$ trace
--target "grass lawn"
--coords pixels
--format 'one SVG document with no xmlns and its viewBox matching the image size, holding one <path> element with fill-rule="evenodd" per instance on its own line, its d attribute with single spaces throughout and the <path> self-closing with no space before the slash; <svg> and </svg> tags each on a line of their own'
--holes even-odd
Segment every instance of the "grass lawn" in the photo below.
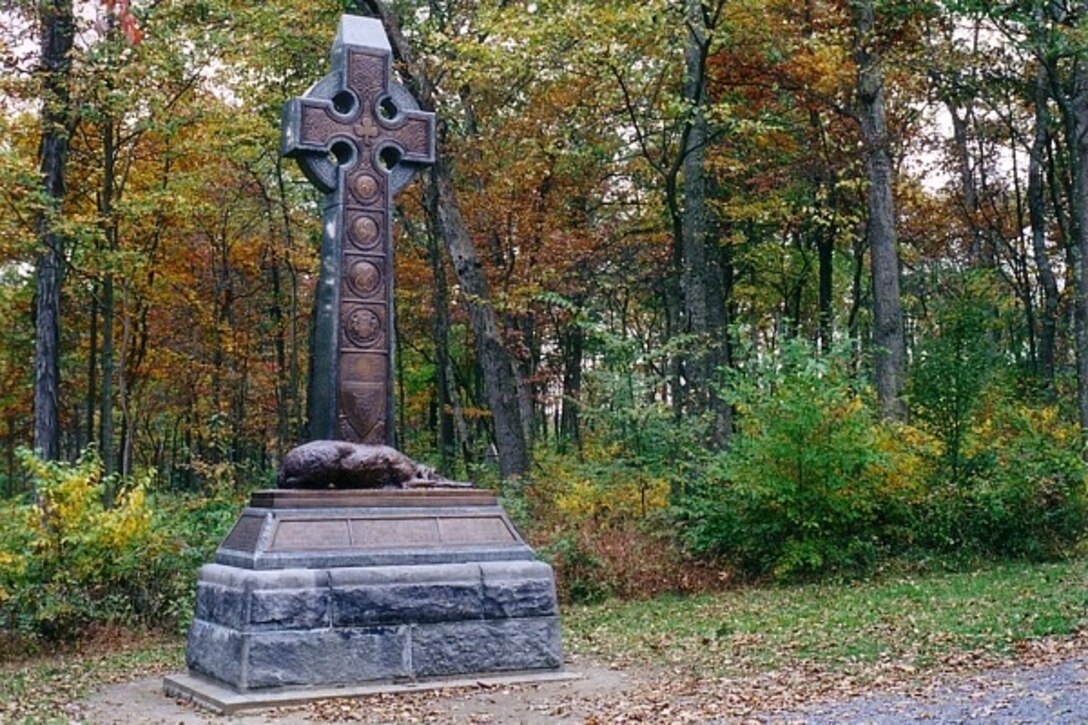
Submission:
<svg viewBox="0 0 1088 725">
<path fill-rule="evenodd" d="M 569 653 L 623 666 L 660 667 L 704 677 L 752 675 L 790 668 L 858 673 L 874 671 L 911 673 L 1001 661 L 1042 638 L 1069 636 L 1088 628 L 1088 558 L 1055 564 L 999 564 L 964 573 L 886 574 L 864 582 L 752 587 L 696 597 L 661 597 L 653 600 L 570 607 L 564 611 L 564 639 Z M 67 722 L 66 705 L 105 684 L 183 669 L 183 639 L 118 631 L 102 634 L 72 650 L 0 664 L 0 722 Z"/>
<path fill-rule="evenodd" d="M 964 573 L 886 574 L 869 581 L 743 588 L 700 597 L 671 597 L 570 608 L 563 622 L 568 651 L 621 661 L 685 667 L 708 675 L 731 676 L 798 665 L 851 669 L 878 661 L 893 662 L 910 671 L 968 656 L 994 658 L 1012 654 L 1026 641 L 1054 635 L 1069 635 L 1088 626 L 1088 558 L 1053 564 L 999 564 Z"/>
</svg>

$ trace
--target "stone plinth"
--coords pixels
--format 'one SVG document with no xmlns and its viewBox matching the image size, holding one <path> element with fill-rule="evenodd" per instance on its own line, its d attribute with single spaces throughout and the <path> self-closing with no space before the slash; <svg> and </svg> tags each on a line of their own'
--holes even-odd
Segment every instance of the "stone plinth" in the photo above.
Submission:
<svg viewBox="0 0 1088 725">
<path fill-rule="evenodd" d="M 276 569 L 400 565 L 507 560 L 531 560 L 536 559 L 490 492 L 475 489 L 461 490 L 273 490 L 256 492 L 216 554 L 216 563 L 258 570 Z"/>
<path fill-rule="evenodd" d="M 195 618 L 188 638 L 187 661 L 191 672 L 244 692 L 268 688 L 343 685 L 516 672 L 556 671 L 563 665 L 553 573 L 523 541 L 491 493 L 480 491 L 278 491 L 257 492 L 218 551 L 215 562 L 203 567 L 199 575 Z"/>
</svg>

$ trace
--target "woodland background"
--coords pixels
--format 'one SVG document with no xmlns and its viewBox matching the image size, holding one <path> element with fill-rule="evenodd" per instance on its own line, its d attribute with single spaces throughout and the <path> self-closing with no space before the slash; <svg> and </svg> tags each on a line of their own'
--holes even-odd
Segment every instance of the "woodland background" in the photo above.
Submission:
<svg viewBox="0 0 1088 725">
<path fill-rule="evenodd" d="M 328 49 L 340 12 L 382 16 L 393 37 L 401 80 L 440 119 L 439 163 L 397 197 L 397 422 L 400 447 L 449 475 L 496 488 L 529 537 L 557 567 L 564 597 L 582 600 L 714 587 L 743 576 L 787 578 L 870 573 L 891 560 L 923 566 L 998 557 L 1054 558 L 1082 553 L 1088 502 L 1083 454 L 1088 415 L 1088 3 L 864 0 L 618 0 L 307 2 L 5 0 L 0 45 L 0 495 L 0 624 L 20 642 L 64 638 L 99 620 L 185 626 L 194 567 L 207 560 L 250 489 L 272 485 L 277 457 L 304 439 L 308 325 L 320 233 L 317 193 L 278 152 L 280 107 L 328 72 Z"/>
</svg>

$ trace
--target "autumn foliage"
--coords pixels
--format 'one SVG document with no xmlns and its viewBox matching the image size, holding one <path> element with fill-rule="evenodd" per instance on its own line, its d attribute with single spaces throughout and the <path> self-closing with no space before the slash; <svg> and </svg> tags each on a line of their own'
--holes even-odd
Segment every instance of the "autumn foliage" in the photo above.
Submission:
<svg viewBox="0 0 1088 725">
<path fill-rule="evenodd" d="M 446 473 L 500 489 L 530 538 L 554 561 L 567 596 L 586 599 L 713 586 L 741 574 L 784 577 L 867 571 L 892 556 L 1060 556 L 1076 550 L 1085 523 L 1083 445 L 1088 427 L 1088 289 L 1083 273 L 1088 221 L 1077 201 L 1086 167 L 1083 43 L 1070 18 L 1025 14 L 994 3 L 593 1 L 488 4 L 446 1 L 383 3 L 414 55 L 396 70 L 442 119 L 439 150 L 489 294 L 469 293 L 437 211 L 434 178 L 426 174 L 396 197 L 396 422 L 400 447 Z M 271 481 L 278 458 L 303 438 L 309 327 L 321 226 L 320 196 L 278 152 L 280 108 L 324 75 L 338 13 L 371 9 L 373 2 L 78 2 L 70 72 L 67 183 L 59 206 L 43 192 L 38 157 L 48 76 L 28 38 L 44 27 L 28 5 L 0 33 L 0 88 L 0 488 L 13 514 L 4 518 L 0 606 L 56 629 L 73 626 L 17 593 L 15 583 L 59 593 L 52 568 L 33 575 L 32 550 L 51 562 L 115 546 L 142 562 L 126 573 L 86 572 L 88 590 L 135 586 L 139 567 L 189 558 L 144 525 L 180 500 L 218 506 Z M 59 455 L 73 470 L 16 453 L 34 445 L 36 267 L 43 258 L 42 218 L 63 243 L 58 360 Z M 516 382 L 515 419 L 534 454 L 526 476 L 499 482 L 496 431 L 470 308 L 493 312 L 501 360 Z M 874 283 L 874 218 L 875 151 L 889 159 L 899 332 L 875 314 L 889 291 Z M 877 374 L 892 337 L 904 352 L 892 396 Z M 863 124 L 877 109 L 860 79 L 879 80 L 882 136 Z M 91 539 L 64 541 L 66 521 Z"/>
</svg>

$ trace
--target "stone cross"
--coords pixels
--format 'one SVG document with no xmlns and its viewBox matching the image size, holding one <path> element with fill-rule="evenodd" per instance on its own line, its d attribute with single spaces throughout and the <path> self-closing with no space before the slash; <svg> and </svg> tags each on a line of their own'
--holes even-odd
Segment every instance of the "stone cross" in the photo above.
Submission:
<svg viewBox="0 0 1088 725">
<path fill-rule="evenodd" d="M 393 195 L 408 182 L 421 165 L 434 163 L 435 114 L 420 111 L 406 88 L 391 80 L 392 50 L 379 20 L 343 15 L 332 48 L 332 72 L 300 97 L 288 101 L 283 112 L 281 154 L 296 158 L 306 178 L 325 194 L 320 274 L 316 296 L 308 406 L 310 439 L 394 445 L 393 406 L 393 368 L 394 338 L 391 209 Z"/>
</svg>

